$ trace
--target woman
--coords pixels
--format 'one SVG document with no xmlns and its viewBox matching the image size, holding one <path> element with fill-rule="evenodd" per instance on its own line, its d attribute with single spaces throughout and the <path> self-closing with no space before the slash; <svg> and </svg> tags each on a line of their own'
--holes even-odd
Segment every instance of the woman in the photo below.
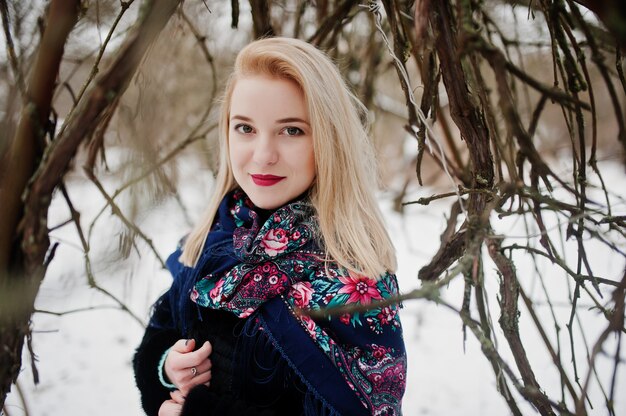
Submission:
<svg viewBox="0 0 626 416">
<path fill-rule="evenodd" d="M 134 360 L 136 379 L 142 394 L 142 403 L 147 414 L 220 415 L 395 415 L 400 414 L 406 374 L 406 358 L 397 305 L 380 303 L 397 296 L 395 253 L 370 186 L 375 180 L 373 153 L 360 117 L 365 109 L 349 91 L 331 60 L 310 44 L 295 39 L 271 38 L 252 42 L 239 53 L 225 91 L 220 122 L 220 162 L 215 187 L 206 214 L 179 249 L 167 261 L 174 278 L 171 289 L 156 302 L 152 318 Z M 347 312 L 327 318 L 312 318 L 308 312 L 340 306 L 355 307 Z"/>
</svg>

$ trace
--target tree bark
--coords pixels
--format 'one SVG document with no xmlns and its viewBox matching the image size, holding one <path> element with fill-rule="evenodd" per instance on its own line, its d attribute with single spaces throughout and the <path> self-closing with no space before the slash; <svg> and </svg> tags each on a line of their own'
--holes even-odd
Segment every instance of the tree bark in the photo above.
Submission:
<svg viewBox="0 0 626 416">
<path fill-rule="evenodd" d="M 0 253 L 0 410 L 3 406 L 5 398 L 19 374 L 24 337 L 29 331 L 29 322 L 38 283 L 30 279 L 21 279 L 16 262 L 21 258 L 17 245 L 18 225 L 24 211 L 22 195 L 43 153 L 44 141 L 53 93 L 65 44 L 68 36 L 77 21 L 80 4 L 80 0 L 53 0 L 49 5 L 45 28 L 34 65 L 29 77 L 26 97 L 17 131 L 5 158 L 6 164 L 0 182 Z"/>
<path fill-rule="evenodd" d="M 21 189 L 17 188 L 18 196 L 24 194 L 23 217 L 18 210 L 15 228 L 5 239 L 10 242 L 19 240 L 22 244 L 14 249 L 17 255 L 5 256 L 6 265 L 0 269 L 4 282 L 1 293 L 11 299 L 10 293 L 19 293 L 19 313 L 11 312 L 12 319 L 0 320 L 0 362 L 1 376 L 0 409 L 12 384 L 17 377 L 21 364 L 21 352 L 25 335 L 29 335 L 29 324 L 38 288 L 43 278 L 47 266 L 46 254 L 50 248 L 48 235 L 47 216 L 52 194 L 67 172 L 80 144 L 89 138 L 97 128 L 103 116 L 118 97 L 123 94 L 136 71 L 148 48 L 159 34 L 179 4 L 180 0 L 146 1 L 135 30 L 131 33 L 107 70 L 102 73 L 89 93 L 85 95 L 70 117 L 65 128 L 46 150 L 45 154 L 38 167 L 33 157 L 30 161 L 37 170 L 32 179 L 27 173 Z M 48 24 L 52 29 L 59 25 Z M 73 3 L 66 0 L 58 3 Z"/>
<path fill-rule="evenodd" d="M 435 46 L 440 63 L 444 83 L 449 100 L 451 118 L 459 129 L 468 146 L 472 173 L 472 187 L 490 189 L 493 185 L 494 176 L 493 161 L 490 149 L 490 139 L 489 132 L 482 110 L 469 91 L 470 79 L 466 74 L 462 62 L 462 52 L 458 43 L 459 36 L 457 18 L 453 14 L 449 2 L 444 0 L 437 0 L 432 2 L 432 9 L 430 14 L 431 24 L 435 32 Z M 485 202 L 478 202 L 485 198 L 484 194 L 475 193 L 470 196 L 470 209 L 473 204 L 479 204 L 473 212 L 481 213 Z"/>
<path fill-rule="evenodd" d="M 16 231 L 23 209 L 22 194 L 29 180 L 35 171 L 37 162 L 43 153 L 43 140 L 46 132 L 52 97 L 66 40 L 77 20 L 80 0 L 53 0 L 50 4 L 46 21 L 46 26 L 34 65 L 29 77 L 26 101 L 23 106 L 20 120 L 16 134 L 12 141 L 1 180 L 0 191 L 1 198 L 0 213 L 0 270 L 7 270 L 14 250 Z"/>
<path fill-rule="evenodd" d="M 542 391 L 527 356 L 526 351 L 520 336 L 518 323 L 519 315 L 518 301 L 519 293 L 519 284 L 513 263 L 500 252 L 500 239 L 489 239 L 487 244 L 489 253 L 501 275 L 500 292 L 500 302 L 501 314 L 499 322 L 512 353 L 528 394 L 528 398 L 540 414 L 551 416 L 555 414 L 548 399 Z"/>
<path fill-rule="evenodd" d="M 475 100 L 470 92 L 471 82 L 462 62 L 463 56 L 459 43 L 460 31 L 456 16 L 447 0 L 433 0 L 429 5 L 429 20 L 434 33 L 434 44 L 440 63 L 442 77 L 448 97 L 451 116 L 468 147 L 470 160 L 471 181 L 469 185 L 473 189 L 492 189 L 494 182 L 494 164 L 490 148 L 490 133 L 480 103 Z M 446 246 L 436 254 L 453 262 L 456 256 L 460 257 L 467 250 L 474 255 L 479 256 L 483 232 L 479 231 L 486 229 L 488 216 L 486 209 L 490 196 L 486 193 L 477 192 L 470 193 L 467 207 L 468 221 L 464 226 L 470 228 L 473 232 L 466 234 L 461 229 L 449 241 L 458 241 L 462 232 L 468 241 L 460 248 L 458 244 Z"/>
<path fill-rule="evenodd" d="M 254 35 L 255 38 L 270 37 L 276 35 L 271 23 L 270 3 L 266 0 L 250 0 L 251 10 L 253 23 Z"/>
</svg>

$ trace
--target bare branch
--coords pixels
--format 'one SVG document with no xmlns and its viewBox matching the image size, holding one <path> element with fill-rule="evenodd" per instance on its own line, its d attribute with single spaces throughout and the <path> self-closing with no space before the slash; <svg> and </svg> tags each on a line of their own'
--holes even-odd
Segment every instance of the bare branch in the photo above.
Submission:
<svg viewBox="0 0 626 416">
<path fill-rule="evenodd" d="M 4 402 L 13 382 L 17 379 L 21 365 L 21 353 L 25 337 L 30 333 L 29 321 L 40 280 L 42 276 L 41 269 L 48 246 L 46 234 L 45 248 L 36 262 L 29 267 L 28 273 L 23 273 L 20 262 L 23 258 L 17 245 L 18 224 L 28 205 L 23 202 L 22 195 L 29 179 L 35 171 L 37 162 L 43 151 L 43 141 L 56 80 L 67 37 L 77 21 L 79 6 L 79 2 L 75 0 L 53 0 L 49 5 L 47 17 L 49 23 L 43 35 L 34 65 L 28 81 L 27 94 L 18 128 L 6 158 L 7 163 L 0 178 L 0 219 L 0 284 L 5 296 L 15 295 L 22 305 L 13 310 L 9 307 L 0 321 L 0 338 L 2 342 L 2 351 L 0 351 L 0 408 L 4 408 Z"/>
<path fill-rule="evenodd" d="M 67 170 L 70 162 L 82 141 L 93 133 L 99 124 L 103 113 L 113 104 L 115 98 L 124 92 L 148 47 L 160 32 L 178 5 L 178 0 L 158 1 L 153 7 L 145 10 L 141 22 L 130 36 L 107 71 L 101 75 L 92 89 L 74 112 L 65 129 L 47 150 L 42 163 L 34 177 L 26 201 L 29 211 L 24 220 L 23 241 L 28 242 L 24 248 L 30 264 L 39 264 L 37 259 L 41 258 L 47 246 L 47 238 L 45 229 L 47 206 L 43 201 L 50 200 L 50 195 Z"/>
<path fill-rule="evenodd" d="M 271 22 L 270 3 L 266 0 L 249 0 L 251 8 L 254 32 L 254 37 L 257 38 L 274 36 L 276 34 Z"/>
<path fill-rule="evenodd" d="M 2 23 L 4 30 L 7 51 L 11 67 L 19 90 L 23 98 L 26 98 L 26 88 L 22 71 L 19 65 L 17 56 L 16 55 L 12 37 L 10 19 L 7 1 L 5 0 L 0 0 L 0 12 L 2 16 Z"/>
</svg>

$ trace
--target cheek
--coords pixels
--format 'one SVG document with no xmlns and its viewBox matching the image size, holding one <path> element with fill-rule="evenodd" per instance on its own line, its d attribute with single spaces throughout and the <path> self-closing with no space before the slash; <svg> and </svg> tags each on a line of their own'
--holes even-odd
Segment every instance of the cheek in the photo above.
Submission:
<svg viewBox="0 0 626 416">
<path fill-rule="evenodd" d="M 310 149 L 308 156 L 306 165 L 309 176 L 313 178 L 317 175 L 317 172 L 315 160 L 315 155 L 313 149 Z"/>
<path fill-rule="evenodd" d="M 243 152 L 240 145 L 239 147 L 235 141 L 229 141 L 229 147 L 228 152 L 230 163 L 232 168 L 236 168 L 238 166 L 242 163 L 243 156 Z"/>
</svg>

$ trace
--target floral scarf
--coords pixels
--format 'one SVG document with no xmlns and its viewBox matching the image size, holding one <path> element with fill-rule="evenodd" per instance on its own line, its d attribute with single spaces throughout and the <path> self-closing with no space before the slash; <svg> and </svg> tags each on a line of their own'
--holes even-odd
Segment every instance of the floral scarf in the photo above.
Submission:
<svg viewBox="0 0 626 416">
<path fill-rule="evenodd" d="M 225 272 L 223 267 L 206 267 L 191 291 L 191 300 L 201 307 L 226 310 L 242 318 L 251 317 L 266 331 L 279 351 L 292 367 L 320 397 L 328 399 L 332 407 L 339 408 L 348 414 L 356 414 L 354 409 L 346 408 L 350 402 L 345 393 L 359 400 L 361 413 L 374 415 L 401 415 L 401 400 L 405 390 L 406 356 L 397 306 L 375 307 L 365 312 L 355 312 L 327 318 L 314 319 L 298 311 L 312 311 L 346 305 L 365 305 L 398 295 L 397 277 L 387 273 L 378 280 L 352 273 L 332 262 L 324 261 L 324 253 L 320 247 L 315 211 L 306 199 L 290 203 L 272 213 L 259 212 L 243 192 L 238 189 L 225 197 L 220 207 L 213 230 L 232 230 L 233 251 L 229 258 L 235 265 Z M 324 371 L 329 359 L 336 371 Z"/>
</svg>

